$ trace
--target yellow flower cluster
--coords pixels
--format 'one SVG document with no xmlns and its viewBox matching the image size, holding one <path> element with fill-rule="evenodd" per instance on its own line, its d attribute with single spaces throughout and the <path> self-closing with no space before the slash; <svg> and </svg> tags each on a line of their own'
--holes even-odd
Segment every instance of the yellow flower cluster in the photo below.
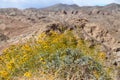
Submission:
<svg viewBox="0 0 120 80">
<path fill-rule="evenodd" d="M 26 72 L 25 71 L 24 76 L 30 78 L 31 77 L 31 73 L 30 72 Z"/>
<path fill-rule="evenodd" d="M 96 52 L 99 52 L 94 50 L 96 49 L 90 48 L 88 47 L 83 40 L 77 39 L 71 31 L 67 31 L 63 33 L 57 33 L 53 31 L 50 31 L 50 36 L 46 35 L 45 33 L 41 33 L 34 41 L 28 41 L 28 42 L 17 45 L 13 45 L 8 48 L 3 50 L 3 54 L 4 55 L 0 56 L 0 63 L 3 63 L 0 66 L 1 67 L 0 72 L 0 79 L 5 78 L 10 78 L 12 76 L 11 73 L 20 75 L 23 74 L 25 74 L 21 76 L 29 77 L 33 74 L 27 71 L 29 70 L 34 71 L 34 69 L 38 68 L 38 67 L 40 64 L 45 65 L 47 64 L 46 59 L 47 58 L 42 58 L 41 55 L 43 55 L 47 53 L 50 54 L 52 54 L 58 50 L 64 50 L 68 48 L 75 49 L 79 49 L 86 55 L 92 56 L 93 58 L 98 57 L 103 60 L 105 58 L 105 54 L 104 53 L 100 53 L 100 54 L 96 56 Z M 96 72 L 94 72 L 95 76 L 98 77 Z M 48 55 L 45 56 L 48 57 Z"/>
<path fill-rule="evenodd" d="M 2 71 L 0 71 L 0 75 L 2 78 L 6 78 L 8 76 L 8 72 L 4 70 Z"/>
<path fill-rule="evenodd" d="M 10 61 L 6 64 L 7 69 L 10 70 L 14 67 L 14 62 L 12 60 Z"/>
</svg>

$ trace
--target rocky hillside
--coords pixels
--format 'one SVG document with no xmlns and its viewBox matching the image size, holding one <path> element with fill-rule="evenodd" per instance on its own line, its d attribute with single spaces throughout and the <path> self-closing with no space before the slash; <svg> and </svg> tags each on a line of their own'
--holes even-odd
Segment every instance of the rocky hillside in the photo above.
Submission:
<svg viewBox="0 0 120 80">
<path fill-rule="evenodd" d="M 117 55 L 116 61 L 119 62 L 120 52 L 120 9 L 120 5 L 118 4 L 113 3 L 111 4 L 104 6 L 90 6 L 80 7 L 76 5 L 73 5 L 59 4 L 45 8 L 40 9 L 32 8 L 25 9 L 21 10 L 16 8 L 10 8 L 0 9 L 0 50 L 11 44 L 19 42 L 19 40 L 29 38 L 34 35 L 36 35 L 44 31 L 47 32 L 48 32 L 52 29 L 58 31 L 62 31 L 58 29 L 61 27 L 59 26 L 65 26 L 61 28 L 63 29 L 62 30 L 70 29 L 71 30 L 75 30 L 77 35 L 86 40 L 92 41 L 91 42 L 92 45 L 94 42 L 94 41 L 99 43 L 105 47 L 101 49 L 105 51 L 109 54 L 112 53 L 118 54 Z M 77 29 L 80 29 L 80 31 L 77 31 Z"/>
</svg>

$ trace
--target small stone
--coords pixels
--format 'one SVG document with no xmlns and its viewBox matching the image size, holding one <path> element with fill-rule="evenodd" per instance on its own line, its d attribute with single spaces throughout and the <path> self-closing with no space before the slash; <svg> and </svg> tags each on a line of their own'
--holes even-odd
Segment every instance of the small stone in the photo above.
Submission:
<svg viewBox="0 0 120 80">
<path fill-rule="evenodd" d="M 116 61 L 112 64 L 115 66 L 119 65 L 118 64 Z"/>
</svg>

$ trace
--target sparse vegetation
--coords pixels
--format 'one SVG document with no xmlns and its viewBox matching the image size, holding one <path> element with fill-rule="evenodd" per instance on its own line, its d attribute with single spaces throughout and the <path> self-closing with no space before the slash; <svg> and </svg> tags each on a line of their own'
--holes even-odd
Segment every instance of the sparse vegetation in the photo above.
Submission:
<svg viewBox="0 0 120 80">
<path fill-rule="evenodd" d="M 110 78 L 110 72 L 111 74 L 110 68 L 105 66 L 105 59 L 106 55 L 105 53 L 100 51 L 99 49 L 99 45 L 95 45 L 92 47 L 88 47 L 89 42 L 87 42 L 76 37 L 72 32 L 73 31 L 66 31 L 63 33 L 57 33 L 53 31 L 50 31 L 50 33 L 46 35 L 45 33 L 40 34 L 37 38 L 34 37 L 26 42 L 21 44 L 21 43 L 14 45 L 12 45 L 8 48 L 3 50 L 3 54 L 0 57 L 0 80 L 16 80 L 20 78 L 23 80 L 30 79 L 30 80 L 34 80 L 35 77 L 36 79 L 37 80 L 82 80 L 112 80 L 111 76 Z"/>
</svg>

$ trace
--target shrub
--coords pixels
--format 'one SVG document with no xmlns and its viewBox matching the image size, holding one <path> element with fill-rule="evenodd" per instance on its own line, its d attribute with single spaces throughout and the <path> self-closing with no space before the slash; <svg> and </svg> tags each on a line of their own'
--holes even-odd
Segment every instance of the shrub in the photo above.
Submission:
<svg viewBox="0 0 120 80">
<path fill-rule="evenodd" d="M 109 72 L 108 74 L 104 66 L 105 62 L 105 56 L 106 56 L 104 52 L 100 52 L 99 47 L 99 45 L 96 45 L 91 48 L 87 47 L 89 43 L 83 40 L 76 38 L 72 31 L 66 31 L 63 33 L 58 33 L 51 31 L 50 32 L 50 33 L 46 35 L 45 33 L 41 33 L 37 38 L 33 37 L 33 39 L 31 39 L 21 44 L 12 45 L 6 49 L 3 50 L 3 54 L 4 55 L 0 56 L 0 80 L 13 79 L 17 80 L 14 78 L 16 77 L 20 77 L 29 78 L 29 79 L 35 76 L 40 77 L 44 76 L 42 75 L 46 75 L 46 76 L 51 74 L 52 78 L 50 79 L 50 77 L 47 79 L 51 80 L 57 79 L 64 80 L 68 79 L 75 80 L 84 79 L 88 80 L 92 79 L 101 80 L 109 80 L 111 79 L 109 75 L 111 73 Z"/>
</svg>

